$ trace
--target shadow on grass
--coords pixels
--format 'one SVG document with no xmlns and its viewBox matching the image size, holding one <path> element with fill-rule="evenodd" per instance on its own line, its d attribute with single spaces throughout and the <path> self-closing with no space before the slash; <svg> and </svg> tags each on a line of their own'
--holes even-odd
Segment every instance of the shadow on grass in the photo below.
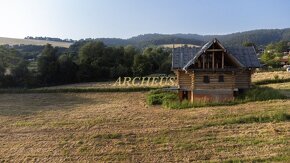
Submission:
<svg viewBox="0 0 290 163">
<path fill-rule="evenodd" d="M 275 89 L 281 92 L 283 94 L 288 97 L 289 100 L 290 98 L 290 89 Z"/>
<path fill-rule="evenodd" d="M 0 97 L 0 116 L 18 116 L 36 114 L 34 113 L 45 111 L 70 110 L 75 108 L 76 106 L 89 103 L 101 103 L 100 99 L 93 99 L 82 97 L 78 94 L 65 94 L 55 93 L 45 94 L 41 94 L 35 93 L 37 94 L 1 94 Z"/>
</svg>

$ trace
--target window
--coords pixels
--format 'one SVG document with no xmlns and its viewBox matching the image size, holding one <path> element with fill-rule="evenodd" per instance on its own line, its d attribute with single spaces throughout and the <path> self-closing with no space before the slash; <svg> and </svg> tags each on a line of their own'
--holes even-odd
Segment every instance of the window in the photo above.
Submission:
<svg viewBox="0 0 290 163">
<path fill-rule="evenodd" d="M 209 76 L 204 76 L 203 78 L 203 82 L 206 83 L 210 83 L 210 79 Z"/>
<path fill-rule="evenodd" d="M 224 82 L 224 77 L 225 76 L 221 75 L 220 74 L 218 82 L 219 81 L 220 82 Z"/>
</svg>

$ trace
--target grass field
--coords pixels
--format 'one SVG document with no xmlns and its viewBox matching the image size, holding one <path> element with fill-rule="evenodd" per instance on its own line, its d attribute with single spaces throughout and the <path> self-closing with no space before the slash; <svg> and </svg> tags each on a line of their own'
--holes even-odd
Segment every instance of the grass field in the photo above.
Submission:
<svg viewBox="0 0 290 163">
<path fill-rule="evenodd" d="M 281 92 L 289 97 L 290 97 L 290 82 L 285 82 L 287 83 L 282 83 L 268 84 L 264 86 L 272 87 L 272 88 L 280 90 Z"/>
<path fill-rule="evenodd" d="M 231 106 L 208 107 L 177 110 L 164 109 L 159 106 L 147 106 L 145 98 L 147 92 L 128 92 L 44 93 L 24 93 L 10 94 L 0 93 L 0 162 L 78 162 L 91 162 L 95 161 L 106 162 L 200 162 L 206 161 L 217 162 L 223 161 L 228 162 L 244 161 L 249 162 L 255 161 L 260 162 L 264 161 L 271 162 L 290 162 L 290 99 L 253 102 Z M 103 82 L 101 83 L 88 83 L 51 87 L 43 89 L 67 89 L 112 88 L 113 82 Z M 289 73 L 279 72 L 259 73 L 253 75 L 253 81 L 272 79 L 276 75 L 282 78 L 287 78 Z M 290 97 L 290 82 L 263 85 L 279 90 Z"/>
<path fill-rule="evenodd" d="M 264 80 L 271 79 L 275 79 L 275 76 L 278 76 L 279 79 L 289 79 L 290 77 L 290 72 L 284 71 L 278 71 L 274 72 L 264 72 L 254 73 L 252 76 L 252 81 L 254 82 Z"/>
<path fill-rule="evenodd" d="M 27 45 L 41 45 L 52 44 L 50 45 L 55 46 L 69 48 L 69 46 L 73 43 L 61 42 L 52 41 L 38 40 L 24 39 L 10 38 L 0 37 L 0 45 L 7 45 L 5 44 L 12 45 L 22 45 L 20 44 Z"/>
<path fill-rule="evenodd" d="M 158 107 L 147 106 L 145 100 L 145 94 L 141 92 L 133 92 L 129 93 L 85 93 L 31 94 L 0 94 L 0 161 L 15 162 L 54 162 L 73 161 L 90 162 L 94 161 L 153 162 L 175 162 L 182 161 L 186 162 L 199 161 L 235 161 L 239 160 L 250 161 L 276 161 L 287 162 L 290 158 L 290 123 L 289 119 L 290 109 L 290 100 L 276 100 L 265 102 L 254 102 L 233 106 L 214 107 L 177 110 L 169 110 Z"/>
</svg>

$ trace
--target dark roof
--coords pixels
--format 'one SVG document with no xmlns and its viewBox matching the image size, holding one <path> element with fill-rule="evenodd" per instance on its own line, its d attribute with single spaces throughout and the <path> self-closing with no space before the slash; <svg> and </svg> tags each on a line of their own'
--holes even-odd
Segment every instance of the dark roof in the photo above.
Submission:
<svg viewBox="0 0 290 163">
<path fill-rule="evenodd" d="M 227 47 L 227 52 L 235 57 L 244 67 L 251 68 L 256 68 L 261 66 L 259 61 L 257 57 L 256 51 L 255 51 L 254 47 Z"/>
<path fill-rule="evenodd" d="M 200 48 L 190 48 L 186 47 L 176 48 L 173 49 L 172 58 L 172 68 L 175 69 L 185 69 L 195 62 L 196 59 L 209 48 L 212 44 L 216 42 L 226 51 L 229 56 L 230 57 L 238 63 L 241 67 L 250 68 L 256 68 L 261 66 L 256 54 L 255 49 L 252 47 L 224 47 L 217 39 L 213 39 L 213 40 L 208 42 L 203 46 Z"/>
<path fill-rule="evenodd" d="M 193 58 L 194 58 L 197 53 L 200 49 L 201 48 L 192 47 L 194 48 L 188 47 L 181 47 L 179 48 L 175 48 L 173 49 L 172 58 L 172 68 L 175 69 L 181 69 Z"/>
</svg>

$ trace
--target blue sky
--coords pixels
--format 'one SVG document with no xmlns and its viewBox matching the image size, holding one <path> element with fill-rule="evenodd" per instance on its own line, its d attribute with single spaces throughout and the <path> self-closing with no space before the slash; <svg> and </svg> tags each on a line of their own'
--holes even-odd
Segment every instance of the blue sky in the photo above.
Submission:
<svg viewBox="0 0 290 163">
<path fill-rule="evenodd" d="M 136 35 L 150 33 L 162 33 L 166 34 L 179 33 L 214 34 L 225 34 L 256 29 L 285 28 L 290 27 L 290 0 L 0 0 L 0 37 L 7 37 L 22 38 L 26 36 L 44 36 L 76 39 L 105 37 L 128 38 Z"/>
</svg>

